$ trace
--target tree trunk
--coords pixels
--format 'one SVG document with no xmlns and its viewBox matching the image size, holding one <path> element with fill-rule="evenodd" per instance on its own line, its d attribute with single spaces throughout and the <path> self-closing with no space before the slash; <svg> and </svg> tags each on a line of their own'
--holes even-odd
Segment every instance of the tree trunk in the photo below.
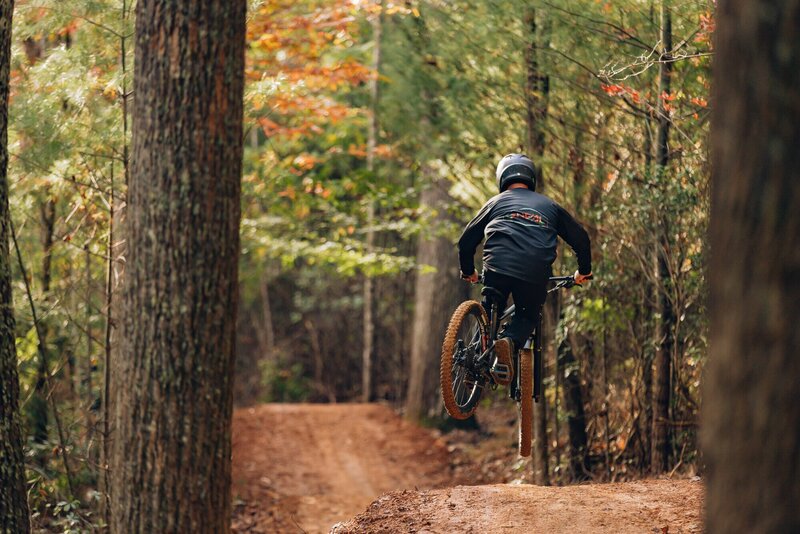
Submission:
<svg viewBox="0 0 800 534">
<path fill-rule="evenodd" d="M 537 30 L 536 10 L 530 8 L 525 19 L 529 34 L 529 43 L 525 53 L 526 71 L 526 85 L 525 89 L 527 138 L 526 148 L 532 156 L 542 157 L 545 146 L 544 125 L 547 115 L 549 84 L 549 77 L 542 73 L 539 63 L 538 47 L 542 46 L 538 43 L 542 39 Z M 542 190 L 541 183 L 536 188 Z"/>
<path fill-rule="evenodd" d="M 10 48 L 14 0 L 0 0 L 0 522 L 4 531 L 19 533 L 30 532 L 19 409 L 19 383 L 17 371 L 17 358 L 15 344 L 15 319 L 13 313 L 11 278 L 11 260 L 9 247 L 10 235 L 10 219 L 7 172 L 9 156 L 8 151 L 8 115 Z"/>
<path fill-rule="evenodd" d="M 370 92 L 371 96 L 367 148 L 367 169 L 374 180 L 375 160 L 375 152 L 377 144 L 378 128 L 379 75 L 381 66 L 381 40 L 383 16 L 383 0 L 379 1 L 380 11 L 373 21 L 373 74 L 370 83 Z M 374 348 L 374 331 L 375 327 L 374 312 L 374 281 L 371 275 L 367 274 L 364 280 L 363 291 L 364 310 L 363 315 L 362 383 L 362 401 L 367 402 L 371 399 L 372 391 L 372 364 Z M 375 230 L 375 205 L 373 199 L 369 197 L 367 207 L 367 215 L 366 254 L 374 253 Z"/>
<path fill-rule="evenodd" d="M 703 443 L 708 466 L 707 531 L 716 533 L 741 532 L 800 532 L 800 370 L 798 317 L 800 313 L 800 174 L 800 108 L 797 90 L 800 83 L 800 3 L 775 0 L 731 0 L 719 4 L 717 15 L 713 129 L 713 184 L 710 238 L 710 350 L 703 408 Z"/>
<path fill-rule="evenodd" d="M 570 445 L 569 456 L 569 471 L 571 480 L 584 480 L 586 476 L 586 460 L 588 439 L 586 431 L 586 421 L 583 400 L 583 395 L 580 382 L 580 371 L 579 366 L 574 357 L 569 337 L 565 336 L 558 348 L 558 371 L 564 381 L 564 409 L 566 413 Z"/>
<path fill-rule="evenodd" d="M 114 299 L 113 283 L 114 269 L 114 244 L 116 221 L 114 190 L 114 165 L 112 161 L 110 172 L 110 179 L 108 199 L 109 213 L 109 220 L 106 251 L 105 305 L 106 311 L 104 339 L 103 387 L 101 396 L 102 408 L 101 463 L 102 476 L 99 481 L 99 487 L 103 498 L 101 509 L 106 524 L 111 524 L 111 476 L 109 464 L 111 460 L 111 419 L 112 409 L 111 386 L 113 379 L 112 356 L 118 354 L 113 349 L 113 340 L 115 319 L 118 315 L 119 299 Z M 118 379 L 115 383 L 122 383 Z"/>
<path fill-rule="evenodd" d="M 651 458 L 651 472 L 658 473 L 665 471 L 668 466 L 670 445 L 669 426 L 669 411 L 671 392 L 671 359 L 673 340 L 672 332 L 675 320 L 668 292 L 671 281 L 668 261 L 669 247 L 669 222 L 660 215 L 659 241 L 656 256 L 656 275 L 659 282 L 659 300 L 660 316 L 656 333 L 657 349 L 654 361 L 653 386 L 653 408 Z M 666 98 L 670 93 L 672 35 L 671 26 L 671 14 L 668 0 L 663 0 L 661 5 L 662 47 L 660 70 L 658 108 L 658 132 L 656 161 L 659 184 L 664 182 L 669 158 L 669 139 L 670 121 Z"/>
<path fill-rule="evenodd" d="M 652 439 L 653 423 L 653 371 L 654 357 L 652 346 L 648 342 L 642 352 L 642 370 L 641 374 L 642 390 L 642 406 L 638 426 L 642 441 L 642 453 L 641 463 L 643 470 L 648 473 L 651 469 Z M 647 275 L 642 283 L 646 288 L 643 295 L 640 307 L 646 315 L 640 320 L 643 326 L 642 339 L 656 339 L 657 335 L 650 331 L 654 328 L 655 322 L 646 318 L 655 317 L 654 304 L 658 299 L 659 292 L 656 284 L 649 283 Z M 653 116 L 651 112 L 644 119 L 644 163 L 645 175 L 648 179 L 652 179 L 653 147 Z M 657 256 L 657 237 L 651 245 L 652 249 Z M 653 18 L 653 5 L 651 1 L 650 10 L 652 20 Z M 654 206 L 652 212 L 656 211 Z"/>
<path fill-rule="evenodd" d="M 116 400 L 111 480 L 112 532 L 229 532 L 230 513 L 230 472 L 233 362 L 237 300 L 242 143 L 243 81 L 246 1 L 242 0 L 140 0 L 136 6 L 136 33 L 132 155 L 128 196 L 128 249 L 125 279 L 123 337 L 115 373 L 123 387 L 114 388 Z"/>
<path fill-rule="evenodd" d="M 525 22 L 528 28 L 529 44 L 525 51 L 526 74 L 526 83 L 525 98 L 526 102 L 527 150 L 530 156 L 534 159 L 541 170 L 540 160 L 545 148 L 544 125 L 547 115 L 549 84 L 549 77 L 543 74 L 539 64 L 539 53 L 540 41 L 544 41 L 537 29 L 536 11 L 530 8 L 526 15 Z M 533 452 L 534 480 L 538 485 L 549 485 L 549 475 L 546 397 L 543 384 L 541 399 L 534 406 Z M 544 306 L 549 309 L 545 315 L 552 318 L 558 317 L 555 311 L 559 304 L 552 297 Z M 543 347 L 547 348 L 552 339 L 553 335 L 542 335 Z M 542 191 L 544 186 L 541 171 L 537 181 L 537 190 Z M 546 329 L 555 329 L 554 321 L 547 321 Z"/>
<path fill-rule="evenodd" d="M 275 339 L 274 325 L 272 315 L 269 292 L 269 282 L 265 273 L 260 284 L 260 293 L 262 304 L 262 324 L 257 328 L 259 343 L 261 348 L 259 357 L 263 359 L 272 360 L 274 355 Z"/>
<path fill-rule="evenodd" d="M 422 267 L 416 275 L 415 302 L 412 331 L 410 368 L 406 406 L 406 416 L 414 421 L 423 416 L 434 415 L 439 406 L 438 391 L 438 367 L 442 341 L 450 316 L 457 306 L 468 295 L 467 284 L 460 280 L 454 245 L 451 241 L 435 232 L 446 227 L 449 220 L 447 207 L 451 199 L 448 193 L 449 182 L 440 178 L 422 191 L 420 205 L 435 212 L 431 223 L 425 226 L 435 230 L 427 235 L 421 235 L 418 242 L 417 263 Z M 426 272 L 425 266 L 436 268 L 434 272 Z"/>
<path fill-rule="evenodd" d="M 47 386 L 47 376 L 49 372 L 45 360 L 41 357 L 38 362 L 34 394 L 30 404 L 30 417 L 34 440 L 38 443 L 45 443 L 48 438 L 48 419 L 47 398 L 49 393 Z M 46 191 L 47 197 L 39 207 L 42 227 L 41 232 L 41 241 L 43 253 L 41 276 L 42 294 L 45 303 L 49 294 L 51 281 L 52 252 L 54 228 L 56 216 L 56 205 L 50 191 Z M 39 326 L 39 331 L 41 335 L 40 343 L 43 351 L 48 352 L 49 348 L 47 341 L 49 330 L 47 321 L 42 321 Z M 42 462 L 46 462 L 46 458 L 42 458 Z"/>
</svg>

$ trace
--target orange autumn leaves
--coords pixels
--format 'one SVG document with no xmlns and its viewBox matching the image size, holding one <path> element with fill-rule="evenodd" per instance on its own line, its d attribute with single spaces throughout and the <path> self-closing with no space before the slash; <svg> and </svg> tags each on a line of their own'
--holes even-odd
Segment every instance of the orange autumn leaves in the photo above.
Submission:
<svg viewBox="0 0 800 534">
<path fill-rule="evenodd" d="M 628 98 L 633 104 L 638 104 L 650 101 L 650 95 L 649 93 L 643 97 L 640 92 L 623 84 L 609 84 L 601 83 L 601 90 L 608 95 L 612 97 Z M 681 94 L 663 92 L 659 97 L 663 102 L 663 109 L 668 113 L 672 112 L 678 100 L 687 100 L 693 107 L 693 112 L 709 107 L 706 99 L 702 97 L 683 98 Z"/>
<path fill-rule="evenodd" d="M 250 112 L 267 137 L 295 137 L 320 134 L 324 127 L 361 115 L 361 110 L 344 102 L 337 96 L 364 85 L 373 74 L 353 49 L 358 37 L 359 25 L 358 6 L 349 0 L 317 1 L 269 0 L 261 6 L 248 23 L 249 51 L 247 65 L 247 77 L 252 86 L 247 96 Z"/>
<path fill-rule="evenodd" d="M 288 200 L 297 207 L 316 200 L 335 202 L 340 194 L 353 195 L 351 180 L 334 183 L 328 179 L 332 169 L 348 165 L 340 157 L 364 160 L 367 154 L 365 139 L 368 111 L 365 98 L 367 83 L 377 75 L 368 65 L 371 58 L 369 47 L 369 18 L 379 15 L 379 3 L 374 0 L 266 0 L 253 14 L 248 22 L 248 50 L 246 72 L 248 87 L 246 94 L 247 117 L 270 141 L 258 157 L 270 168 L 277 197 Z M 375 155 L 380 158 L 389 158 L 393 153 L 388 145 L 377 145 Z M 397 6 L 386 2 L 384 14 L 388 16 L 399 13 Z M 302 218 L 309 213 L 304 208 L 293 217 Z M 262 181 L 264 174 L 254 173 L 253 177 Z"/>
</svg>

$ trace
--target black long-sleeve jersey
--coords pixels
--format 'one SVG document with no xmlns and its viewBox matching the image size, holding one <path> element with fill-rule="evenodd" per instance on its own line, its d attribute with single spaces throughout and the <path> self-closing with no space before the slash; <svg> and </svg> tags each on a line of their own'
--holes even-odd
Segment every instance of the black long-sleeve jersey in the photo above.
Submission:
<svg viewBox="0 0 800 534">
<path fill-rule="evenodd" d="M 585 230 L 566 210 L 549 198 L 526 188 L 513 188 L 491 198 L 466 227 L 458 242 L 461 272 L 468 276 L 474 272 L 474 253 L 485 235 L 486 241 L 483 251 L 483 264 L 486 269 L 530 282 L 543 283 L 551 273 L 551 266 L 557 255 L 557 235 L 570 245 L 577 255 L 580 274 L 591 274 L 591 249 L 589 236 Z"/>
</svg>

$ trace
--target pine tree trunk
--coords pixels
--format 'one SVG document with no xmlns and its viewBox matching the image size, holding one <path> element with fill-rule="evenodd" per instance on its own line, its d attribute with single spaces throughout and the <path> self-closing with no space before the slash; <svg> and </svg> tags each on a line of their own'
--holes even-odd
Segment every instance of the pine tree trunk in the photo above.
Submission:
<svg viewBox="0 0 800 534">
<path fill-rule="evenodd" d="M 540 160 L 545 148 L 544 125 L 547 115 L 549 84 L 549 77 L 541 72 L 538 50 L 547 39 L 542 39 L 541 30 L 537 30 L 537 18 L 535 9 L 529 9 L 526 15 L 525 22 L 528 28 L 528 46 L 525 53 L 526 71 L 526 88 L 525 92 L 526 102 L 527 148 L 530 156 L 541 165 Z M 543 386 L 540 401 L 534 404 L 534 421 L 532 450 L 535 482 L 540 485 L 549 485 L 549 474 L 546 397 Z M 558 305 L 554 297 L 544 304 L 548 311 L 547 316 L 554 317 Z M 542 335 L 543 347 L 547 348 L 553 339 L 553 335 Z M 542 192 L 544 185 L 540 172 L 536 189 Z M 545 329 L 555 329 L 554 321 L 546 321 Z M 548 349 L 543 353 L 549 353 Z"/>
<path fill-rule="evenodd" d="M 380 12 L 373 20 L 373 77 L 370 83 L 370 91 L 371 99 L 368 131 L 367 154 L 367 170 L 373 177 L 375 168 L 375 152 L 377 144 L 378 128 L 379 76 L 381 65 L 381 41 L 383 14 L 383 1 L 379 2 Z M 374 314 L 374 281 L 370 274 L 364 278 L 363 291 L 363 337 L 362 360 L 362 398 L 363 402 L 370 402 L 372 395 L 372 364 L 374 348 L 375 323 Z M 367 207 L 367 220 L 366 251 L 368 255 L 374 252 L 375 233 L 374 229 L 375 221 L 375 203 L 370 197 Z"/>
<path fill-rule="evenodd" d="M 406 407 L 406 416 L 413 420 L 434 414 L 439 406 L 438 387 L 438 368 L 442 341 L 450 316 L 460 302 L 468 295 L 467 284 L 460 280 L 454 245 L 450 240 L 435 233 L 446 227 L 448 222 L 447 205 L 452 200 L 448 193 L 448 181 L 440 179 L 423 190 L 420 202 L 423 207 L 434 210 L 435 215 L 426 227 L 435 230 L 433 235 L 423 235 L 418 239 L 417 262 L 422 267 L 429 266 L 435 268 L 434 272 L 418 271 L 416 276 L 415 303 L 412 332 L 410 369 Z"/>
<path fill-rule="evenodd" d="M 140 0 L 136 7 L 136 50 L 134 79 L 133 136 L 127 216 L 128 244 L 121 351 L 116 361 L 115 435 L 113 443 L 111 480 L 112 532 L 225 532 L 229 531 L 232 388 L 237 300 L 242 143 L 243 81 L 246 1 L 242 0 Z"/>
<path fill-rule="evenodd" d="M 670 274 L 668 266 L 669 237 L 669 223 L 663 217 L 660 221 L 659 240 L 656 256 L 656 274 L 659 281 L 659 299 L 660 317 L 657 330 L 657 349 L 654 361 L 653 384 L 653 409 L 651 455 L 651 469 L 655 474 L 665 471 L 668 466 L 670 445 L 669 426 L 669 410 L 671 394 L 671 359 L 673 343 L 672 331 L 675 319 L 669 296 Z M 670 123 L 665 96 L 669 95 L 671 90 L 671 53 L 672 45 L 671 14 L 668 0 L 663 0 L 661 5 L 662 49 L 660 68 L 658 111 L 658 133 L 656 161 L 659 181 L 663 182 L 666 178 L 666 168 L 669 162 L 669 137 Z"/>
<path fill-rule="evenodd" d="M 546 388 L 543 375 L 542 394 L 538 402 L 534 402 L 533 435 L 532 449 L 534 478 L 534 484 L 545 486 L 550 485 L 550 480 L 547 414 L 548 408 L 547 403 Z M 542 374 L 546 375 L 548 357 L 551 353 L 554 341 L 559 305 L 556 294 L 551 294 L 542 308 L 543 317 L 541 338 L 542 352 Z"/>
<path fill-rule="evenodd" d="M 558 373 L 564 377 L 564 409 L 566 413 L 570 445 L 569 456 L 569 472 L 571 480 L 584 480 L 586 476 L 586 460 L 588 440 L 586 429 L 586 420 L 580 378 L 580 370 L 574 356 L 569 338 L 565 337 L 558 348 Z"/>
<path fill-rule="evenodd" d="M 7 172 L 9 156 L 8 151 L 8 115 L 10 46 L 14 0 L 0 0 L 0 523 L 4 532 L 25 533 L 30 532 L 19 409 L 19 383 L 17 371 L 17 358 L 15 344 L 15 319 L 13 313 L 11 278 L 11 260 L 9 247 L 10 235 L 10 219 Z"/>
<path fill-rule="evenodd" d="M 708 466 L 707 531 L 717 533 L 752 532 L 800 532 L 800 357 L 800 330 L 796 322 L 800 314 L 800 157 L 797 144 L 800 137 L 800 3 L 777 0 L 730 0 L 719 4 L 715 48 L 712 143 L 714 169 L 710 239 L 710 351 L 703 402 L 703 443 Z"/>
<path fill-rule="evenodd" d="M 527 26 L 529 43 L 525 53 L 526 69 L 526 85 L 525 89 L 526 107 L 527 140 L 526 147 L 531 156 L 541 157 L 545 148 L 544 123 L 547 117 L 549 86 L 549 77 L 543 74 L 540 66 L 538 49 L 542 46 L 539 42 L 544 42 L 550 39 L 543 39 L 541 35 L 542 31 L 537 28 L 536 10 L 530 9 L 526 16 L 525 22 Z M 542 190 L 541 184 L 537 184 L 537 189 Z"/>
<path fill-rule="evenodd" d="M 39 358 L 37 365 L 37 372 L 34 393 L 30 403 L 29 413 L 34 441 L 38 443 L 45 443 L 48 439 L 48 397 L 47 378 L 49 371 L 44 358 Z M 47 191 L 48 198 L 39 206 L 42 226 L 41 231 L 41 241 L 43 254 L 41 275 L 42 295 L 45 301 L 49 295 L 51 280 L 52 251 L 54 228 L 56 216 L 56 206 L 55 202 Z M 43 321 L 39 324 L 40 341 L 43 351 L 48 353 L 49 347 L 47 342 L 49 330 L 47 322 Z M 41 461 L 46 464 L 46 456 Z"/>
</svg>

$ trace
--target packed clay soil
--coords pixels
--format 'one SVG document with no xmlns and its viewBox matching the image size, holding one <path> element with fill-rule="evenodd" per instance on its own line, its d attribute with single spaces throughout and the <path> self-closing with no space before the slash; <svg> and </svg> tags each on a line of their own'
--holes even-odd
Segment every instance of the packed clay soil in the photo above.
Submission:
<svg viewBox="0 0 800 534">
<path fill-rule="evenodd" d="M 333 524 L 355 516 L 382 494 L 397 489 L 426 489 L 451 485 L 453 481 L 447 450 L 444 441 L 435 439 L 430 432 L 410 424 L 398 416 L 387 406 L 375 404 L 270 404 L 235 411 L 233 426 L 233 467 L 234 531 L 251 533 L 270 532 L 328 532 Z"/>
<path fill-rule="evenodd" d="M 564 533 L 589 532 L 623 534 L 657 533 L 702 533 L 701 509 L 703 492 L 701 483 L 685 480 L 648 480 L 635 482 L 554 487 L 522 485 L 459 486 L 452 488 L 428 491 L 397 491 L 383 496 L 357 517 L 334 528 L 335 534 L 385 532 L 431 533 L 482 532 L 529 532 Z"/>
<path fill-rule="evenodd" d="M 466 532 L 592 532 L 668 534 L 702 532 L 703 484 L 698 480 L 650 480 L 610 484 L 591 484 L 562 487 L 541 487 L 524 484 L 462 485 L 483 483 L 488 479 L 480 474 L 485 467 L 466 457 L 434 432 L 406 422 L 387 406 L 374 404 L 274 404 L 236 410 L 233 416 L 233 531 L 245 533 L 300 532 L 315 533 L 333 531 L 337 533 L 391 532 L 443 533 Z"/>
</svg>

